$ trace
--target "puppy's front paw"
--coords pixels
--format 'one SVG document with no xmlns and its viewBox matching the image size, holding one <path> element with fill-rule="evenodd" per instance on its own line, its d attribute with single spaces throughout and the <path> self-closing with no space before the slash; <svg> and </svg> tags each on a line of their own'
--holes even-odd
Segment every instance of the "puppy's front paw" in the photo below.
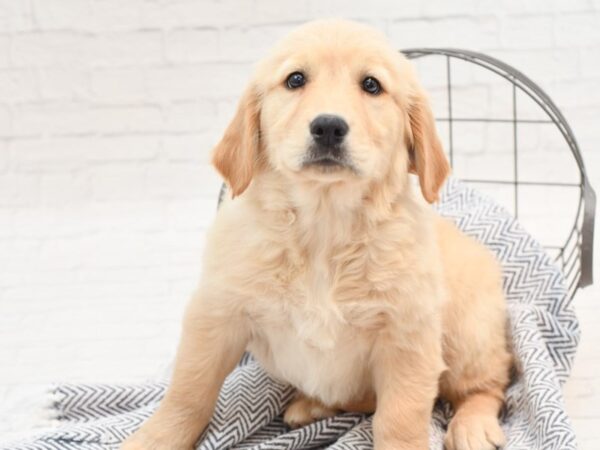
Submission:
<svg viewBox="0 0 600 450">
<path fill-rule="evenodd" d="M 311 399 L 299 394 L 292 402 L 285 411 L 283 419 L 286 424 L 292 428 L 298 428 L 309 424 L 317 420 L 334 416 L 337 412 L 336 410 L 325 406 L 317 400 Z"/>
<path fill-rule="evenodd" d="M 444 441 L 446 450 L 495 450 L 500 448 L 505 445 L 506 440 L 503 432 L 496 417 L 485 415 L 461 415 L 459 411 L 451 421 L 449 425 L 447 434 Z"/>
</svg>

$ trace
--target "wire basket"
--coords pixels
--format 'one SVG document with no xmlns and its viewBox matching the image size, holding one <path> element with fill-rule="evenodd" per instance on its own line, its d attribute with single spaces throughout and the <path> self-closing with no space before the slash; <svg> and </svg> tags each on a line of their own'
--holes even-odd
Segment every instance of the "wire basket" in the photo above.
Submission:
<svg viewBox="0 0 600 450">
<path fill-rule="evenodd" d="M 431 93 L 438 124 L 455 176 L 463 182 L 476 185 L 493 196 L 523 222 L 532 219 L 531 231 L 562 268 L 567 283 L 569 296 L 573 297 L 577 290 L 593 283 L 593 241 L 596 196 L 590 184 L 576 139 L 564 116 L 545 92 L 529 78 L 509 65 L 486 55 L 466 50 L 438 48 L 403 49 L 404 54 L 416 64 L 427 90 Z M 528 166 L 522 154 L 533 149 L 538 152 L 535 160 L 548 162 L 548 166 L 542 169 Z M 574 207 L 571 212 L 556 207 L 553 200 L 562 198 L 563 192 L 571 197 L 566 203 Z M 476 101 L 464 102 L 457 108 L 457 99 L 475 91 L 482 93 Z M 485 163 L 489 170 L 481 171 L 482 164 L 475 164 L 475 170 L 469 170 L 468 164 L 460 166 L 461 161 L 481 161 Z M 559 145 L 544 147 L 545 137 L 553 133 L 558 137 Z M 484 142 L 472 138 L 483 132 L 490 138 Z M 529 135 L 536 134 L 533 129 L 537 130 L 538 141 L 533 146 Z M 527 190 L 538 189 L 543 194 L 538 198 Z M 464 135 L 478 144 L 460 142 Z M 558 161 L 556 172 L 551 171 L 551 161 Z M 547 230 L 554 230 L 554 236 L 542 237 Z M 481 153 L 473 153 L 473 148 L 479 145 Z M 504 151 L 498 151 L 498 143 L 504 146 Z M 557 223 L 566 221 L 561 230 Z M 493 127 L 503 129 L 491 133 Z M 486 151 L 486 147 L 497 148 Z"/>
</svg>

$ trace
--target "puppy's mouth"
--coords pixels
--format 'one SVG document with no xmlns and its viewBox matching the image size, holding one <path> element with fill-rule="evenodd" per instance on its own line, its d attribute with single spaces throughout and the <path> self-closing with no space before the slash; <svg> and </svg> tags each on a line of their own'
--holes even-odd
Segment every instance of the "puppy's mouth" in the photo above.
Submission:
<svg viewBox="0 0 600 450">
<path fill-rule="evenodd" d="M 330 147 L 312 146 L 307 153 L 307 154 L 302 163 L 302 168 L 314 168 L 319 169 L 324 172 L 330 172 L 344 169 L 348 169 L 354 172 L 356 171 L 353 165 L 347 156 L 344 147 Z"/>
<path fill-rule="evenodd" d="M 310 166 L 335 167 L 343 167 L 346 165 L 344 161 L 338 158 L 329 156 L 323 156 L 317 157 L 307 159 L 303 162 L 303 166 Z"/>
</svg>

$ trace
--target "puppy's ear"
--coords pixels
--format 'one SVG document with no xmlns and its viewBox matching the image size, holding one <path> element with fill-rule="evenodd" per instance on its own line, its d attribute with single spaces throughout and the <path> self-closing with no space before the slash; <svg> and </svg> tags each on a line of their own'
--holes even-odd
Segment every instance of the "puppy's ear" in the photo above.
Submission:
<svg viewBox="0 0 600 450">
<path fill-rule="evenodd" d="M 241 98 L 235 116 L 225 131 L 224 135 L 213 151 L 212 162 L 215 167 L 224 178 L 231 189 L 233 197 L 237 196 L 243 193 L 251 182 L 256 166 L 258 156 L 260 133 L 259 125 L 260 115 L 259 96 L 255 87 L 251 85 L 246 89 Z"/>
<path fill-rule="evenodd" d="M 450 167 L 437 134 L 433 115 L 426 96 L 419 87 L 412 97 L 408 112 L 410 128 L 409 133 L 409 142 L 410 162 L 409 171 L 418 175 L 422 194 L 429 203 L 435 202 L 438 198 L 439 191 L 450 171 Z"/>
</svg>

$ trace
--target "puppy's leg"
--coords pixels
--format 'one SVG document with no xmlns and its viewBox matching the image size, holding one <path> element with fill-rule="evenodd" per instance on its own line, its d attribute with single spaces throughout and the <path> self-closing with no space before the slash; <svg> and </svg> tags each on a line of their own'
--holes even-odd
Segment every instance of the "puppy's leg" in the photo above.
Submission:
<svg viewBox="0 0 600 450">
<path fill-rule="evenodd" d="M 247 342 L 245 322 L 230 311 L 225 311 L 221 302 L 207 302 L 195 297 L 186 312 L 172 380 L 163 400 L 155 413 L 137 432 L 124 442 L 121 450 L 186 450 L 191 449 L 210 420 L 221 386 L 227 374 L 233 369 L 243 353 Z"/>
<path fill-rule="evenodd" d="M 449 331 L 451 338 L 446 339 L 448 349 L 445 353 L 448 369 L 440 379 L 440 395 L 452 403 L 456 413 L 449 425 L 445 440 L 446 450 L 493 450 L 505 444 L 505 438 L 499 423 L 498 416 L 504 400 L 504 392 L 509 380 L 509 375 L 512 359 L 506 345 L 506 337 L 503 312 L 496 310 L 492 316 L 482 317 L 475 321 L 469 320 L 469 311 L 463 311 L 463 320 L 455 322 Z M 504 302 L 501 292 L 497 292 L 496 299 L 487 299 L 488 302 Z M 475 312 L 477 307 L 473 304 Z"/>
<path fill-rule="evenodd" d="M 374 413 L 376 406 L 376 400 L 373 393 L 369 393 L 362 399 L 333 406 L 327 406 L 318 400 L 307 396 L 301 392 L 297 392 L 296 396 L 286 409 L 283 420 L 286 424 L 292 428 L 296 428 L 307 425 L 315 421 L 330 417 L 342 412 Z"/>
<path fill-rule="evenodd" d="M 504 348 L 497 348 L 495 354 L 482 355 L 481 360 L 477 365 L 464 366 L 459 368 L 455 366 L 450 368 L 441 378 L 440 383 L 441 396 L 449 400 L 455 409 L 455 415 L 450 422 L 445 440 L 446 450 L 493 450 L 505 445 L 505 438 L 499 423 L 498 416 L 504 400 L 504 393 L 508 380 L 511 357 Z"/>
<path fill-rule="evenodd" d="M 289 404 L 284 414 L 283 421 L 292 428 L 298 428 L 309 424 L 315 421 L 334 416 L 337 414 L 338 410 L 325 406 L 323 403 L 316 399 L 310 398 L 298 391 L 293 401 Z"/>
<path fill-rule="evenodd" d="M 445 440 L 445 450 L 495 450 L 505 444 L 505 438 L 497 418 L 498 414 L 503 402 L 502 392 L 485 391 L 466 396 L 460 401 L 453 402 L 456 412 L 450 423 Z"/>
<path fill-rule="evenodd" d="M 456 413 L 449 426 L 446 438 L 446 449 L 451 450 L 488 450 L 504 444 L 504 438 L 498 420 L 498 415 L 504 399 L 504 391 L 508 383 L 512 358 L 507 349 L 507 334 L 506 303 L 502 289 L 501 268 L 491 252 L 471 238 L 459 232 L 453 224 L 443 218 L 437 222 L 442 257 L 450 300 L 445 304 L 444 317 L 444 359 L 449 369 L 440 378 L 440 395 L 452 403 Z"/>
<path fill-rule="evenodd" d="M 379 339 L 374 350 L 374 382 L 376 393 L 376 409 L 373 422 L 374 440 L 374 449 L 379 450 L 427 450 L 429 446 L 429 427 L 433 405 L 438 391 L 438 380 L 443 367 L 440 341 L 435 332 L 436 337 L 425 343 L 417 336 L 411 341 L 410 348 L 399 348 L 394 340 Z"/>
</svg>

